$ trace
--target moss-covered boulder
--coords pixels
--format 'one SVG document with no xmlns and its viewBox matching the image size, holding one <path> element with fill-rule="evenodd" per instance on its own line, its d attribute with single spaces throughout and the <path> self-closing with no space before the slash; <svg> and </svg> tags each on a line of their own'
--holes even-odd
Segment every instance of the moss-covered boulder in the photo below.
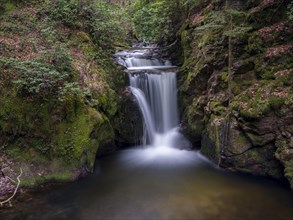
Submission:
<svg viewBox="0 0 293 220">
<path fill-rule="evenodd" d="M 71 100 L 71 102 L 62 103 L 56 102 L 40 102 L 37 104 L 32 100 L 24 100 L 16 95 L 7 94 L 1 96 L 0 100 L 1 104 L 0 119 L 0 132 L 1 146 L 5 146 L 4 153 L 15 160 L 24 169 L 23 184 L 27 183 L 36 184 L 45 181 L 62 179 L 67 180 L 75 179 L 85 171 L 92 171 L 97 153 L 98 149 L 106 144 L 114 146 L 114 132 L 106 116 L 100 113 L 95 109 L 87 106 L 78 100 Z M 26 161 L 30 161 L 33 165 L 32 170 Z"/>
</svg>

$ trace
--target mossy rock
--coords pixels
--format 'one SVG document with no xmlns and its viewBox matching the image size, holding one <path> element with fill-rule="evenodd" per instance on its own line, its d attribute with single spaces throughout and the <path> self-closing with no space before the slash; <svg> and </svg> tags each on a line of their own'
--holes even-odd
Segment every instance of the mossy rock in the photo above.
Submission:
<svg viewBox="0 0 293 220">
<path fill-rule="evenodd" d="M 286 4 L 280 4 L 279 1 L 273 1 L 271 5 L 270 3 L 272 2 L 265 2 L 257 7 L 256 10 L 251 10 L 249 15 L 248 16 L 248 20 L 251 25 L 255 28 L 257 29 L 280 21 L 281 20 L 286 19 L 287 15 L 286 14 L 287 8 Z M 277 8 L 278 6 L 278 10 L 274 10 Z"/>
<path fill-rule="evenodd" d="M 216 146 L 214 142 L 209 138 L 207 134 L 204 133 L 201 140 L 201 153 L 216 164 L 218 165 L 220 164 L 220 160 L 221 156 L 219 150 L 219 146 Z"/>
<path fill-rule="evenodd" d="M 92 170 L 94 165 L 96 155 L 99 147 L 107 143 L 111 143 L 114 147 L 114 132 L 107 117 L 96 110 L 75 99 L 67 99 L 65 103 L 59 102 L 55 100 L 45 102 L 33 100 L 27 100 L 12 94 L 2 94 L 0 101 L 2 105 L 0 111 L 0 132 L 1 138 L 0 143 L 7 146 L 4 152 L 17 161 L 27 160 L 34 161 L 42 167 L 45 162 L 49 167 L 50 161 L 59 160 L 62 167 L 67 167 L 65 170 L 58 168 L 55 173 L 54 169 L 48 171 L 48 177 L 41 176 L 32 182 L 40 181 L 41 182 L 51 179 L 63 179 L 69 175 L 62 175 L 58 177 L 59 173 L 67 172 L 67 170 L 75 170 L 70 179 L 77 176 L 80 169 L 85 166 L 87 170 Z"/>
<path fill-rule="evenodd" d="M 84 163 L 84 156 L 89 157 L 89 161 L 85 161 L 92 167 L 94 163 L 94 158 L 100 143 L 105 138 L 106 134 L 100 134 L 99 139 L 92 139 L 90 136 L 95 126 L 102 126 L 105 121 L 102 115 L 92 108 L 87 109 L 78 111 L 75 117 L 70 121 L 65 121 L 58 125 L 56 134 L 52 138 L 51 147 L 52 145 L 52 153 L 56 158 L 56 156 L 61 158 L 68 163 L 71 163 L 77 166 L 82 165 L 79 163 Z"/>
<path fill-rule="evenodd" d="M 284 171 L 285 172 L 285 176 L 288 180 L 291 186 L 292 189 L 293 187 L 293 162 L 292 164 L 286 167 Z"/>
<path fill-rule="evenodd" d="M 223 143 L 221 137 L 221 133 L 224 131 L 222 130 L 224 123 L 225 125 L 225 120 L 222 118 L 215 118 L 214 120 L 207 125 L 206 130 L 203 136 L 201 144 L 201 152 L 210 159 L 217 164 L 220 165 L 221 161 L 221 153 L 223 145 Z"/>
<path fill-rule="evenodd" d="M 256 175 L 269 176 L 280 180 L 283 176 L 283 170 L 282 166 L 278 160 L 276 160 L 274 156 L 275 148 L 273 145 L 267 145 L 265 146 L 256 148 L 252 148 L 239 155 L 237 155 L 230 157 L 226 157 L 224 163 L 223 162 L 224 167 L 233 169 L 239 171 Z"/>
<path fill-rule="evenodd" d="M 288 180 L 291 185 L 292 189 L 293 187 L 293 150 L 292 143 L 289 142 L 291 141 L 285 138 L 280 138 L 282 139 L 277 139 L 276 144 L 277 150 L 275 154 L 276 158 L 281 161 L 285 169 L 284 170 L 285 176 Z"/>
</svg>

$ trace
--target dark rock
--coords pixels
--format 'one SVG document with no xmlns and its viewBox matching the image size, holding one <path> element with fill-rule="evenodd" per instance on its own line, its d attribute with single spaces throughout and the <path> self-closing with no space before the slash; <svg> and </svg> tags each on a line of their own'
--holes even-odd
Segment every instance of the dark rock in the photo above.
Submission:
<svg viewBox="0 0 293 220">
<path fill-rule="evenodd" d="M 96 156 L 98 157 L 113 153 L 113 152 L 117 151 L 118 148 L 117 147 L 114 142 L 107 142 L 102 144 L 101 144 L 98 149 Z"/>
<path fill-rule="evenodd" d="M 220 159 L 220 155 L 215 144 L 213 140 L 211 140 L 207 133 L 204 133 L 202 137 L 201 146 L 201 151 L 205 156 L 216 164 L 219 164 Z"/>
<path fill-rule="evenodd" d="M 250 61 L 239 61 L 233 64 L 233 68 L 234 74 L 243 74 L 248 72 L 254 69 L 255 67 L 255 66 L 254 62 Z"/>
<path fill-rule="evenodd" d="M 115 126 L 115 141 L 119 147 L 134 145 L 138 144 L 140 141 L 140 137 L 142 137 L 143 131 L 143 123 L 141 114 L 135 98 L 132 94 L 129 88 L 126 88 L 122 93 L 121 95 L 122 97 L 120 105 L 120 108 L 113 122 L 114 122 Z"/>
<path fill-rule="evenodd" d="M 270 176 L 276 178 L 282 178 L 283 174 L 283 168 L 278 160 L 274 157 L 275 147 L 272 145 L 268 145 L 258 148 L 253 148 L 241 154 L 228 157 L 222 157 L 222 161 L 221 166 L 228 168 L 232 168 L 238 171 L 255 174 L 256 175 Z"/>
<path fill-rule="evenodd" d="M 262 135 L 261 136 L 249 133 L 246 133 L 246 134 L 253 145 L 254 146 L 263 146 L 267 144 L 275 141 L 276 137 L 276 135 L 272 133 L 269 133 Z"/>
</svg>

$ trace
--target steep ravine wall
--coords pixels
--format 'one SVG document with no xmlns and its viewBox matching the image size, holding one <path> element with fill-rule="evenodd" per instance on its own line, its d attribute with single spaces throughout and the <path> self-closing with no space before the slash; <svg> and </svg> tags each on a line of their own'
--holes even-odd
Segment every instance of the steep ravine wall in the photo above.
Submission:
<svg viewBox="0 0 293 220">
<path fill-rule="evenodd" d="M 247 1 L 229 0 L 227 9 L 224 1 L 205 1 L 197 6 L 185 21 L 177 35 L 178 42 L 172 56 L 181 58 L 182 68 L 178 75 L 180 98 L 181 113 L 185 127 L 185 132 L 196 146 L 201 147 L 201 152 L 220 166 L 231 170 L 273 177 L 280 179 L 287 179 L 293 188 L 293 94 L 292 90 L 293 76 L 292 70 L 293 64 L 292 52 L 293 46 L 292 42 L 293 21 L 288 19 L 287 13 L 289 1 L 276 1 L 272 0 L 254 1 Z M 232 65 L 230 78 L 228 74 L 229 48 L 229 34 L 231 38 L 231 55 Z M 227 91 L 230 84 L 232 95 Z M 178 53 L 178 48 L 182 49 Z"/>
</svg>

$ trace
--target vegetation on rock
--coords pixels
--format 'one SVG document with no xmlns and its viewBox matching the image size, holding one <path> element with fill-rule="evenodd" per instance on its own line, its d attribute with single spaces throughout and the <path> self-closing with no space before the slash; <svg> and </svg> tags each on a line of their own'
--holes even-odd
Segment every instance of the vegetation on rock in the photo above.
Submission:
<svg viewBox="0 0 293 220">
<path fill-rule="evenodd" d="M 228 168 L 256 174 L 267 175 L 277 178 L 281 178 L 283 172 L 292 185 L 291 171 L 292 159 L 291 149 L 292 141 L 292 101 L 293 97 L 292 84 L 292 21 L 290 17 L 290 13 L 292 6 L 288 1 L 218 1 L 209 0 L 205 1 L 188 1 L 194 3 L 194 7 L 190 7 L 181 29 L 177 32 L 177 36 L 181 43 L 182 53 L 184 58 L 179 76 L 181 108 L 183 119 L 187 126 L 186 132 L 194 143 L 201 147 L 201 151 L 221 166 Z M 231 46 L 228 42 L 231 37 Z M 280 155 L 291 155 L 285 157 Z M 229 68 L 229 59 L 231 64 Z"/>
<path fill-rule="evenodd" d="M 8 165 L 4 163 L 0 167 L 4 174 L 11 175 L 11 170 L 18 172 L 19 167 L 23 167 L 23 173 L 21 185 L 34 185 L 53 180 L 64 181 L 72 180 L 85 173 L 92 170 L 98 149 L 105 145 L 115 147 L 115 134 L 121 127 L 122 123 L 110 123 L 120 107 L 119 91 L 125 84 L 125 77 L 123 72 L 117 68 L 112 59 L 112 55 L 115 45 L 125 45 L 126 36 L 119 20 L 123 12 L 115 5 L 99 1 L 84 1 L 81 9 L 76 1 L 59 0 L 55 1 L 7 1 L 0 7 L 0 100 L 0 144 L 1 148 L 0 155 L 15 163 Z M 5 170 L 10 170 L 7 174 Z"/>
</svg>

